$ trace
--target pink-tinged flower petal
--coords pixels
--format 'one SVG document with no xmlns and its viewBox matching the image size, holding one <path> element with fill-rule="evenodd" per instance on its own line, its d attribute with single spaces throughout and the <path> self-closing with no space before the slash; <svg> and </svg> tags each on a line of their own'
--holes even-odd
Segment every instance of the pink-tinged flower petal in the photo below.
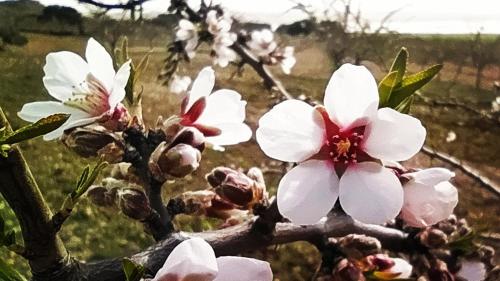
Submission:
<svg viewBox="0 0 500 281">
<path fill-rule="evenodd" d="M 58 138 L 61 137 L 65 130 L 71 129 L 72 128 L 84 126 L 98 121 L 101 117 L 102 116 L 92 117 L 87 116 L 89 115 L 79 114 L 72 114 L 68 119 L 62 126 L 55 130 L 43 136 L 44 141 L 48 141 L 53 140 Z"/>
<path fill-rule="evenodd" d="M 365 136 L 365 141 L 362 145 L 364 150 L 371 156 L 380 159 L 396 161 L 401 161 L 409 159 L 417 153 L 421 148 L 425 140 L 426 135 L 426 131 L 419 120 L 411 116 L 401 113 L 389 108 L 383 108 L 378 110 L 377 117 L 373 119 L 371 123 L 366 127 Z"/>
<path fill-rule="evenodd" d="M 202 97 L 208 97 L 212 91 L 215 83 L 215 75 L 214 70 L 210 67 L 206 67 L 201 70 L 196 79 L 195 79 L 189 92 L 188 101 L 187 106 L 184 108 L 187 112 L 195 102 Z"/>
<path fill-rule="evenodd" d="M 404 185 L 404 204 L 401 215 L 404 221 L 410 225 L 416 227 L 424 227 L 435 224 L 448 218 L 452 213 L 458 202 L 458 193 L 456 188 L 448 182 L 453 173 L 443 168 L 432 168 L 409 174 L 413 177 L 409 182 Z"/>
<path fill-rule="evenodd" d="M 89 114 L 83 111 L 76 108 L 67 106 L 62 103 L 53 101 L 44 101 L 40 102 L 35 102 L 24 104 L 20 112 L 18 112 L 18 116 L 22 119 L 29 122 L 35 122 L 42 118 L 46 117 L 53 114 L 62 113 L 89 117 Z"/>
<path fill-rule="evenodd" d="M 441 182 L 450 180 L 451 178 L 455 176 L 455 173 L 445 168 L 436 167 L 438 168 L 430 168 L 411 173 L 406 173 L 405 176 L 409 176 L 413 181 L 421 184 L 430 185 L 435 185 Z"/>
<path fill-rule="evenodd" d="M 113 62 L 111 57 L 104 47 L 94 39 L 90 38 L 88 42 L 85 55 L 90 71 L 106 88 L 109 92 L 112 88 L 115 75 L 115 71 L 113 66 Z"/>
<path fill-rule="evenodd" d="M 357 66 L 350 64 L 344 64 L 338 70 L 334 72 L 325 91 L 324 101 L 324 105 L 332 121 L 342 128 L 350 127 L 356 120 L 359 124 L 364 124 L 376 115 L 379 101 L 379 97 L 377 85 L 375 80 L 371 73 L 363 66 Z"/>
<path fill-rule="evenodd" d="M 285 217 L 291 220 L 292 223 L 304 225 L 316 223 L 332 209 L 338 197 L 338 178 L 331 164 L 327 161 L 313 160 L 309 160 L 298 165 L 288 172 L 280 181 L 277 194 L 277 202 L 280 213 Z"/>
<path fill-rule="evenodd" d="M 215 279 L 218 271 L 217 261 L 213 250 L 209 244 L 200 238 L 191 238 L 191 239 L 184 241 L 174 248 L 168 257 L 163 266 L 157 273 L 153 281 L 173 281 L 186 280 L 211 281 Z"/>
<path fill-rule="evenodd" d="M 126 93 L 125 88 L 128 82 L 130 75 L 130 69 L 131 59 L 122 65 L 117 72 L 114 78 L 113 88 L 109 97 L 109 104 L 111 108 L 115 108 L 125 97 Z"/>
<path fill-rule="evenodd" d="M 315 154 L 320 150 L 324 140 L 324 124 L 319 115 L 313 107 L 304 102 L 296 100 L 287 100 L 275 106 L 268 112 L 261 117 L 259 121 L 259 127 L 256 132 L 257 141 L 264 153 L 268 156 L 282 161 L 293 162 L 300 162 L 309 158 Z"/>
<path fill-rule="evenodd" d="M 196 122 L 202 124 L 217 127 L 217 124 L 224 123 L 240 123 L 244 121 L 245 117 L 245 111 L 246 101 L 241 100 L 241 95 L 235 91 L 231 90 L 223 89 L 214 92 L 207 97 L 206 106 L 203 112 Z"/>
<path fill-rule="evenodd" d="M 400 258 L 392 258 L 392 259 L 395 263 L 393 267 L 391 267 L 390 271 L 395 273 L 399 273 L 401 274 L 397 276 L 397 279 L 405 279 L 410 277 L 413 269 L 412 265 L 405 260 Z"/>
<path fill-rule="evenodd" d="M 221 146 L 232 145 L 248 141 L 251 137 L 253 133 L 249 126 L 244 123 L 221 123 L 223 124 L 218 124 L 216 128 L 220 130 L 220 134 L 213 136 L 207 136 L 206 139 L 207 142 L 215 146 Z"/>
<path fill-rule="evenodd" d="M 80 84 L 85 81 L 86 77 L 89 72 L 89 66 L 80 56 L 74 53 L 65 51 L 60 51 L 62 52 L 51 53 L 46 56 L 46 63 L 43 68 L 45 75 L 43 78 L 43 82 L 50 95 L 60 101 L 65 101 L 73 97 L 73 92 L 78 90 L 81 88 Z"/>
<path fill-rule="evenodd" d="M 339 186 L 339 198 L 341 205 L 345 212 L 355 219 L 365 223 L 382 224 L 389 220 L 393 219 L 397 216 L 401 209 L 403 204 L 403 190 L 399 180 L 393 172 L 377 163 L 373 162 L 364 162 L 356 164 L 350 165 L 340 179 Z"/>
<path fill-rule="evenodd" d="M 217 262 L 219 270 L 218 274 L 214 281 L 236 281 L 234 280 L 243 281 L 273 281 L 273 274 L 270 267 L 269 263 L 264 261 L 259 260 L 250 258 L 239 257 L 233 256 L 225 256 L 217 258 Z"/>
<path fill-rule="evenodd" d="M 481 281 L 485 280 L 486 276 L 486 269 L 485 264 L 479 261 L 462 261 L 462 266 L 457 275 L 465 280 L 470 281 Z"/>
<path fill-rule="evenodd" d="M 247 141 L 251 138 L 252 134 L 252 130 L 244 123 L 221 123 L 216 125 L 215 129 L 216 128 L 220 130 L 220 134 L 213 136 L 207 136 L 206 139 L 207 142 L 213 144 L 211 145 L 219 146 L 232 145 Z"/>
</svg>

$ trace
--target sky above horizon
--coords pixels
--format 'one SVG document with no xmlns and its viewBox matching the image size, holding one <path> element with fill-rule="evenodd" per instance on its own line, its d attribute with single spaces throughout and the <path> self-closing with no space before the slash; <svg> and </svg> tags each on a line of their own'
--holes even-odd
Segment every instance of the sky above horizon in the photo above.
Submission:
<svg viewBox="0 0 500 281">
<path fill-rule="evenodd" d="M 500 0 L 477 0 L 473 1 L 457 0 L 421 0 L 417 1 L 409 0 L 351 0 L 351 8 L 353 12 L 360 11 L 363 18 L 367 20 L 372 27 L 377 27 L 382 19 L 392 11 L 398 10 L 386 23 L 388 29 L 403 33 L 439 33 L 443 34 L 466 33 L 474 33 L 479 32 L 500 34 Z M 289 10 L 299 2 L 308 5 L 320 18 L 329 7 L 334 7 L 330 9 L 329 17 L 335 17 L 335 12 L 342 11 L 344 0 L 211 0 L 220 4 L 237 17 L 244 20 L 248 20 L 276 25 L 290 23 L 305 18 L 305 14 L 297 10 Z M 165 12 L 168 5 L 169 0 L 150 0 L 144 4 L 145 15 L 152 16 Z M 93 8 L 89 5 L 79 4 L 77 0 L 38 0 L 45 5 L 62 5 L 71 6 L 84 13 L 89 13 Z M 199 5 L 200 0 L 187 0 L 194 6 Z M 116 3 L 120 0 L 99 0 L 104 3 Z"/>
</svg>

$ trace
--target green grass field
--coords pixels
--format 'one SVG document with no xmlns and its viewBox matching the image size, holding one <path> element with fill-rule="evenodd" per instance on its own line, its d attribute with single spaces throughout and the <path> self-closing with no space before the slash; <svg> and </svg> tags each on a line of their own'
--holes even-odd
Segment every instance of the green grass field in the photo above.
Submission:
<svg viewBox="0 0 500 281">
<path fill-rule="evenodd" d="M 422 120 L 428 131 L 427 144 L 464 160 L 498 182 L 500 167 L 500 127 L 464 110 L 441 107 L 432 108 L 416 103 L 413 113 Z M 154 241 L 142 231 L 141 225 L 112 210 L 106 210 L 95 207 L 84 199 L 78 205 L 74 213 L 62 228 L 61 235 L 73 257 L 89 261 L 131 254 L 144 248 Z M 10 48 L 0 54 L 0 103 L 15 128 L 24 123 L 15 115 L 25 102 L 50 99 L 42 84 L 43 68 L 46 53 L 65 49 L 83 54 L 87 37 L 59 37 L 29 34 L 28 46 Z M 22 148 L 43 193 L 53 210 L 58 209 L 65 195 L 70 191 L 81 169 L 94 159 L 81 159 L 58 143 L 34 139 L 23 144 Z M 321 44 L 312 43 L 305 39 L 294 39 L 297 50 L 298 64 L 290 76 L 277 75 L 295 97 L 302 93 L 320 100 L 332 69 L 330 60 Z M 201 168 L 188 178 L 171 183 L 164 188 L 166 198 L 187 190 L 195 190 L 204 187 L 204 175 L 217 165 L 232 165 L 247 168 L 253 166 L 272 167 L 279 164 L 265 157 L 254 140 L 247 143 L 227 148 L 226 152 L 205 151 Z M 500 213 L 498 199 L 459 174 L 456 183 L 459 189 L 461 201 L 456 213 L 467 218 L 484 233 L 500 233 L 497 217 Z M 309 280 L 316 267 L 319 257 L 313 248 L 304 243 L 296 243 L 289 246 L 248 254 L 269 259 L 272 263 L 277 280 Z M 161 41 L 152 51 L 151 64 L 141 82 L 144 92 L 144 111 L 146 122 L 152 123 L 159 113 L 165 117 L 179 112 L 179 99 L 174 95 L 170 94 L 157 78 L 166 54 Z M 255 130 L 258 119 L 276 100 L 261 85 L 260 80 L 250 69 L 246 69 L 243 76 L 230 79 L 232 69 L 225 70 L 217 69 L 217 87 L 234 89 L 241 93 L 248 102 L 247 111 L 247 121 Z M 482 110 L 487 110 L 495 96 L 493 92 L 488 90 L 477 91 L 466 78 L 464 83 L 456 85 L 450 93 L 445 92 L 450 84 L 444 78 L 433 82 L 422 92 L 427 96 L 440 99 L 453 98 Z M 186 231 L 198 231 L 217 228 L 219 221 L 181 216 L 175 221 L 179 229 Z M 191 65 L 182 65 L 181 71 L 194 76 L 203 66 L 211 64 L 208 53 L 201 52 Z M 4 249 L 0 249 L 0 256 L 7 257 L 7 262 L 13 264 L 23 272 L 27 272 L 27 266 L 24 261 Z M 138 40 L 131 40 L 131 53 L 136 60 L 150 50 Z M 4 201 L 0 200 L 0 214 L 8 218 L 8 226 L 18 228 L 13 215 Z M 272 174 L 266 174 L 269 192 L 273 195 L 279 178 Z M 430 160 L 420 155 L 412 164 L 429 165 Z M 444 140 L 450 131 L 456 132 L 457 139 L 449 144 Z M 415 65 L 411 68 L 415 70 L 421 66 Z M 440 164 L 434 160 L 433 165 Z"/>
</svg>

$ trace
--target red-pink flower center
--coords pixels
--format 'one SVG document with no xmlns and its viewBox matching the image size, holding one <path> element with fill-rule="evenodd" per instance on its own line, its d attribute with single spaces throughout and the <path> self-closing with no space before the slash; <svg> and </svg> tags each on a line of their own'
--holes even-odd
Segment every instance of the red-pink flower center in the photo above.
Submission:
<svg viewBox="0 0 500 281">
<path fill-rule="evenodd" d="M 331 121 L 329 115 L 323 107 L 318 107 L 317 110 L 321 115 L 324 123 L 325 131 L 325 138 L 323 146 L 317 156 L 320 159 L 332 161 L 335 166 L 341 170 L 350 164 L 369 160 L 370 158 L 361 148 L 364 137 L 365 126 L 360 126 L 343 130 L 338 125 Z"/>
</svg>

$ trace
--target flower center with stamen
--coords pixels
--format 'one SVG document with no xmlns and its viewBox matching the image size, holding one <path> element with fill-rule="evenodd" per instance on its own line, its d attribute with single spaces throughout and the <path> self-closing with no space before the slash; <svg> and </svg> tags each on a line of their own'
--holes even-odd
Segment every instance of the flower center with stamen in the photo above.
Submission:
<svg viewBox="0 0 500 281">
<path fill-rule="evenodd" d="M 337 162 L 346 164 L 350 163 L 355 163 L 359 160 L 357 158 L 360 143 L 363 138 L 364 137 L 356 132 L 350 132 L 348 133 L 339 133 L 329 137 L 326 142 L 326 145 L 328 148 L 330 158 L 333 162 L 337 163 Z"/>
<path fill-rule="evenodd" d="M 109 101 L 109 93 L 101 82 L 90 73 L 87 76 L 85 81 L 81 82 L 78 86 L 73 86 L 74 90 L 72 94 L 73 97 L 65 101 L 64 104 L 84 111 L 94 116 L 97 116 L 110 110 Z"/>
</svg>

